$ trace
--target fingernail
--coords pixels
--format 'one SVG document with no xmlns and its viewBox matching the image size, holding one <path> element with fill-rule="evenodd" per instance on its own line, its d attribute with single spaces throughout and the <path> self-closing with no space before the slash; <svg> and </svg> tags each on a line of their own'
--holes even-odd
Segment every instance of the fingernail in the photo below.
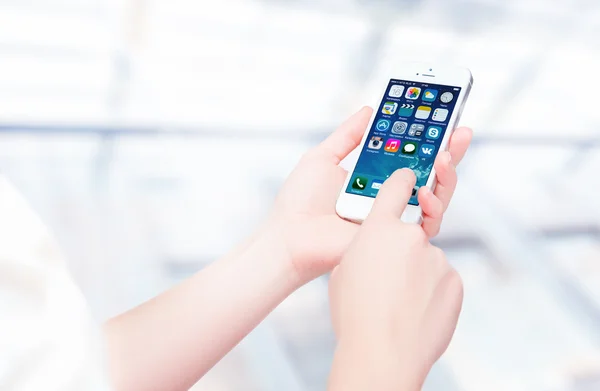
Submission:
<svg viewBox="0 0 600 391">
<path fill-rule="evenodd" d="M 451 152 L 446 151 L 445 154 L 446 154 L 446 158 L 445 158 L 447 162 L 447 163 L 451 163 L 452 161 L 452 157 L 450 153 Z"/>
</svg>

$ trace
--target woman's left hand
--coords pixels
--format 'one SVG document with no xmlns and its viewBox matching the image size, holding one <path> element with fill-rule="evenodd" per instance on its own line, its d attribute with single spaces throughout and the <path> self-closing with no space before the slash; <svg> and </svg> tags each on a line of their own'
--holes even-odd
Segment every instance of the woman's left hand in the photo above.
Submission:
<svg viewBox="0 0 600 391">
<path fill-rule="evenodd" d="M 284 184 L 277 198 L 268 226 L 284 247 L 301 285 L 331 270 L 336 266 L 358 229 L 359 225 L 344 220 L 337 215 L 335 209 L 337 198 L 348 174 L 339 164 L 345 157 L 359 145 L 372 113 L 372 108 L 364 107 L 346 121 L 325 140 L 305 154 Z M 423 211 L 423 229 L 429 237 L 435 236 L 439 231 L 443 216 L 453 195 L 457 182 L 456 166 L 464 156 L 471 142 L 472 130 L 466 127 L 456 128 L 451 138 L 448 151 L 443 152 L 438 155 L 434 164 L 437 177 L 437 185 L 433 192 L 423 186 L 418 193 L 419 203 Z"/>
</svg>

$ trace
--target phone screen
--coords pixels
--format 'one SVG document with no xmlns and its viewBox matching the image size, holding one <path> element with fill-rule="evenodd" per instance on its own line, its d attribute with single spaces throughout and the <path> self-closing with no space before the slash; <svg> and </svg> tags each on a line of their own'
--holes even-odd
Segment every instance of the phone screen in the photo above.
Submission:
<svg viewBox="0 0 600 391">
<path fill-rule="evenodd" d="M 349 183 L 345 192 L 374 198 L 383 182 L 396 170 L 402 168 L 411 168 L 418 179 L 409 203 L 418 206 L 417 194 L 418 188 L 426 184 L 432 169 L 434 161 L 461 91 L 461 87 L 432 84 L 412 81 L 391 79 L 387 87 Z"/>
</svg>

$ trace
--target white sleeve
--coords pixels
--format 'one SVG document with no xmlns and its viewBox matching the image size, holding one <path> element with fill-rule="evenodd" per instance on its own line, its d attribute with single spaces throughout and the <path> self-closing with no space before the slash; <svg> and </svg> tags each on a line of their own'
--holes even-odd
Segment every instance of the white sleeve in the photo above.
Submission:
<svg viewBox="0 0 600 391">
<path fill-rule="evenodd" d="M 0 176 L 0 391 L 109 391 L 103 356 L 103 343 L 98 325 L 93 321 L 82 295 L 70 278 L 61 254 L 42 223 L 6 179 Z"/>
</svg>

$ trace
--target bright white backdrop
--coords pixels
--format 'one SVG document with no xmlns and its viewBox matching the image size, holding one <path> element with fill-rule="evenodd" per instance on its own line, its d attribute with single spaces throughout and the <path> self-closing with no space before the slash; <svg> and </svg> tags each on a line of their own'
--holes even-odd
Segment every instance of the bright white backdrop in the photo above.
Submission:
<svg viewBox="0 0 600 391">
<path fill-rule="evenodd" d="M 600 116 L 595 104 L 600 82 L 594 71 L 600 68 L 600 6 L 595 0 L 363 1 L 196 1 L 2 0 L 0 8 L 0 167 L 19 187 L 53 229 L 70 258 L 71 270 L 100 320 L 143 301 L 205 265 L 246 235 L 267 211 L 276 191 L 301 154 L 367 101 L 373 69 L 382 61 L 426 60 L 458 63 L 472 68 L 476 84 L 461 122 L 475 127 L 475 144 L 460 170 L 459 188 L 438 241 L 466 280 L 465 308 L 454 343 L 427 383 L 427 390 L 493 390 L 580 391 L 597 388 L 600 381 L 600 250 L 599 239 L 600 205 L 596 192 L 600 185 Z M 196 387 L 201 390 L 323 390 L 334 343 L 328 320 L 325 277 L 296 292 L 262 326 Z"/>
</svg>

